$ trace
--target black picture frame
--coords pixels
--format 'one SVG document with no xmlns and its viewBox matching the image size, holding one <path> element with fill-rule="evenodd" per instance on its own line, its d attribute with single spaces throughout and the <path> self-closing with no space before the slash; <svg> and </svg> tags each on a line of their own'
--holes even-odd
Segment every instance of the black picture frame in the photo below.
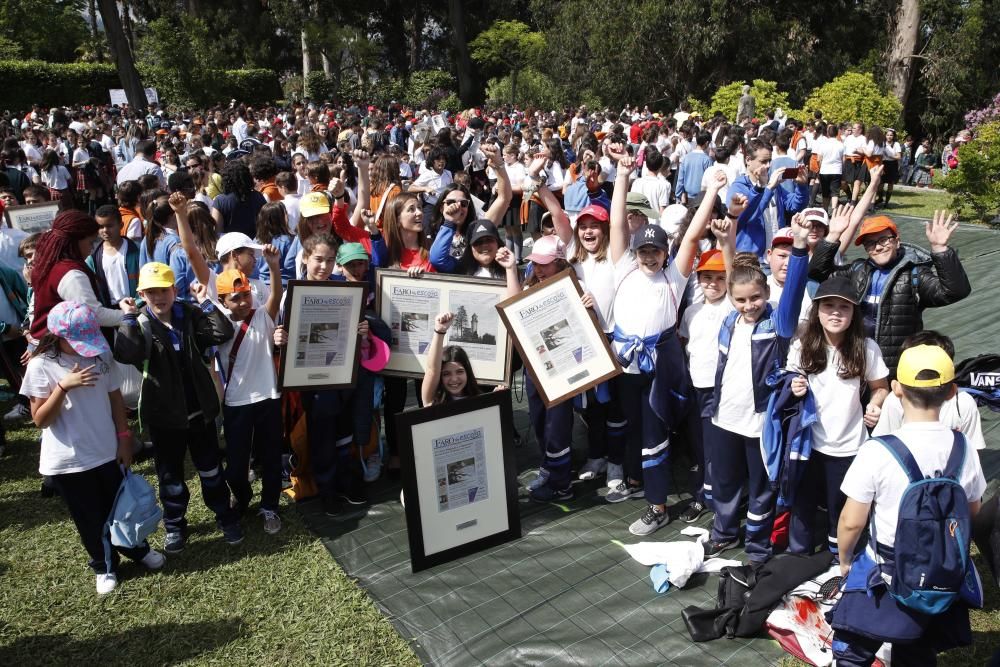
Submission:
<svg viewBox="0 0 1000 667">
<path fill-rule="evenodd" d="M 412 571 L 415 573 L 521 537 L 510 391 L 502 390 L 397 414 L 396 421 L 401 440 L 400 451 L 402 480 Z M 484 443 L 484 467 L 488 480 L 502 480 L 502 484 L 489 483 L 488 497 L 483 502 L 442 510 L 439 485 L 446 480 L 439 479 L 434 469 L 433 436 L 439 434 L 446 438 L 461 428 L 481 427 L 489 440 Z M 439 507 L 421 506 L 421 495 L 439 500 Z M 462 530 L 470 530 L 471 539 L 463 541 Z M 428 544 L 428 536 L 438 541 L 435 545 Z M 497 444 L 501 445 L 499 451 L 488 448 Z M 495 470 L 498 460 L 503 471 Z M 451 545 L 439 549 L 441 542 Z M 490 524 L 503 529 L 488 529 Z M 484 521 L 483 526 L 470 523 Z M 414 436 L 415 429 L 421 434 Z"/>
</svg>

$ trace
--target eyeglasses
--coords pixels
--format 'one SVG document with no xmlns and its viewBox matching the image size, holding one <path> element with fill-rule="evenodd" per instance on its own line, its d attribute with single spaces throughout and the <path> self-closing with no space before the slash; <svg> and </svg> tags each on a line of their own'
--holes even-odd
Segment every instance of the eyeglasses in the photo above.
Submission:
<svg viewBox="0 0 1000 667">
<path fill-rule="evenodd" d="M 466 199 L 453 199 L 451 200 L 445 200 L 445 205 L 458 204 L 462 208 L 467 208 L 470 204 L 470 200 Z"/>
<path fill-rule="evenodd" d="M 877 239 L 867 239 L 862 241 L 862 245 L 867 252 L 877 251 L 881 251 L 890 246 L 892 242 L 897 238 L 894 234 L 889 236 L 881 237 Z"/>
</svg>

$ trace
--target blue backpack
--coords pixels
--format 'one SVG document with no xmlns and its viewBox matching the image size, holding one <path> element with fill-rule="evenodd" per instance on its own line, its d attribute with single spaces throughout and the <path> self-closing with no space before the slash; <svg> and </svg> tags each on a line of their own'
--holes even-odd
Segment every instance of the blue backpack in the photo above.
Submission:
<svg viewBox="0 0 1000 667">
<path fill-rule="evenodd" d="M 890 593 L 899 604 L 922 613 L 932 615 L 941 613 L 948 609 L 963 587 L 969 566 L 971 529 L 968 499 L 959 481 L 966 455 L 967 445 L 964 435 L 955 430 L 953 446 L 944 471 L 925 478 L 912 455 L 899 438 L 889 435 L 875 438 L 889 450 L 908 476 L 909 483 L 900 500 L 895 537 L 895 574 L 892 578 Z"/>
<path fill-rule="evenodd" d="M 162 511 L 157 503 L 155 491 L 141 475 L 131 473 L 128 469 L 123 467 L 123 478 L 106 524 L 107 532 L 104 540 L 105 556 L 110 568 L 111 545 L 128 548 L 139 547 L 151 534 L 155 532 L 162 517 Z"/>
</svg>

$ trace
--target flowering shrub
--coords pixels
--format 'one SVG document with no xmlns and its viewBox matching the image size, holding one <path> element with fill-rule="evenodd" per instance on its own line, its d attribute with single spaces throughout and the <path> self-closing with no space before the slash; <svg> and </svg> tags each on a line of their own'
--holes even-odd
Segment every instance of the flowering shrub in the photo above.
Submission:
<svg viewBox="0 0 1000 667">
<path fill-rule="evenodd" d="M 971 130 L 975 130 L 983 125 L 993 121 L 1000 120 L 1000 93 L 998 93 L 989 105 L 981 109 L 971 111 L 966 114 L 964 118 L 966 127 Z"/>
</svg>

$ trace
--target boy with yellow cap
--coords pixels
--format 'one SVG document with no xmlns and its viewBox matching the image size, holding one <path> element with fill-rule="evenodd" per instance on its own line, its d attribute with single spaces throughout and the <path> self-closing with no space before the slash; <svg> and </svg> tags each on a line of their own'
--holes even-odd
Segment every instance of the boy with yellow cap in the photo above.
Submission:
<svg viewBox="0 0 1000 667">
<path fill-rule="evenodd" d="M 842 575 L 842 596 L 832 613 L 833 640 L 832 646 L 837 666 L 870 665 L 883 642 L 892 642 L 892 663 L 935 666 L 937 652 L 972 643 L 968 606 L 982 604 L 981 592 L 969 555 L 969 524 L 979 511 L 986 484 L 978 456 L 963 435 L 939 421 L 942 404 L 956 394 L 954 365 L 948 353 L 939 346 L 919 345 L 902 351 L 892 389 L 903 405 L 904 423 L 895 433 L 867 441 L 858 452 L 840 488 L 848 498 L 840 515 L 837 536 Z M 870 525 L 868 546 L 855 557 L 855 548 L 865 527 Z"/>
<path fill-rule="evenodd" d="M 230 493 L 224 477 L 214 422 L 219 412 L 218 395 L 207 365 L 213 347 L 232 339 L 233 324 L 208 298 L 208 290 L 201 283 L 190 287 L 198 306 L 177 300 L 173 271 L 165 264 L 151 261 L 140 269 L 137 289 L 145 304 L 140 313 L 133 305 L 123 304 L 124 317 L 115 339 L 114 356 L 117 361 L 133 365 L 143 373 L 139 407 L 139 419 L 148 430 L 155 449 L 155 460 L 166 531 L 165 552 L 176 553 L 184 549 L 187 536 L 186 511 L 190 494 L 185 483 L 184 462 L 188 450 L 198 472 L 205 504 L 212 510 L 227 542 L 236 545 L 244 539 L 236 511 L 230 507 Z"/>
</svg>

